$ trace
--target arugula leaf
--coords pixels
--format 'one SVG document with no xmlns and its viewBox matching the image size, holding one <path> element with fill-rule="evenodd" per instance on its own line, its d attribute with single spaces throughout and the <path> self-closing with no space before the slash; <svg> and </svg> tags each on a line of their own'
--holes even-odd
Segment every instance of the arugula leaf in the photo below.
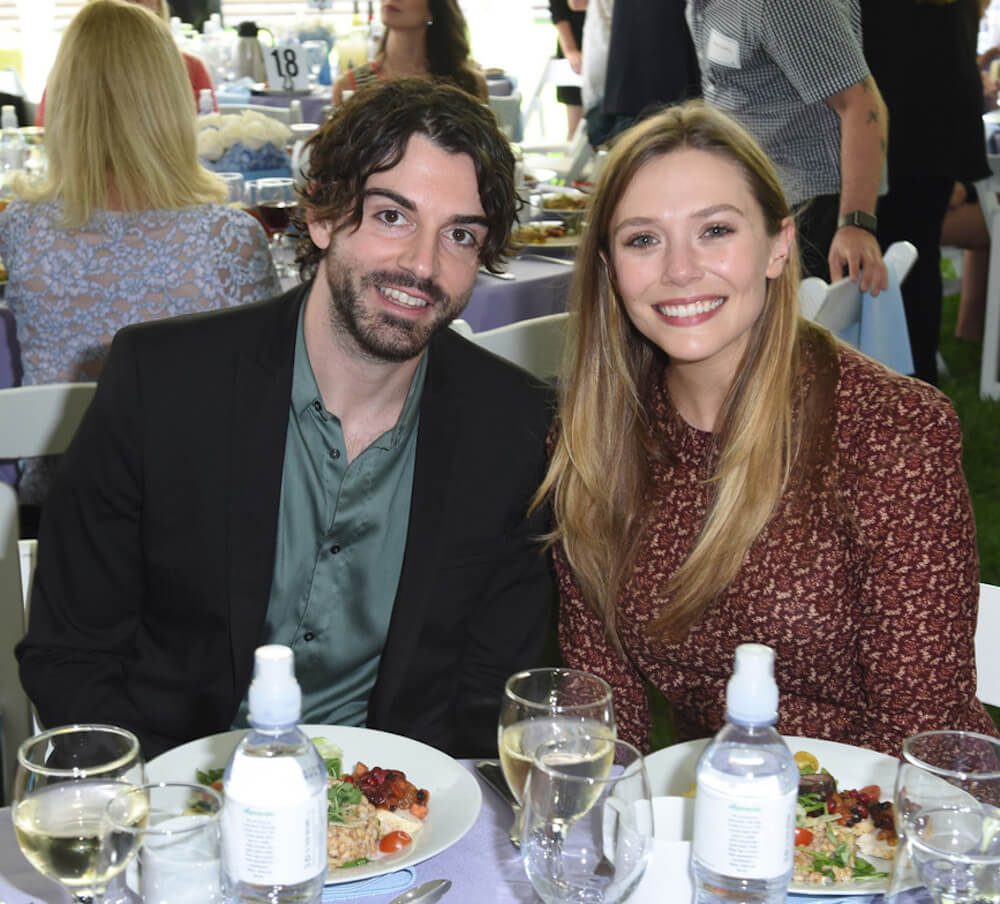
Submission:
<svg viewBox="0 0 1000 904">
<path fill-rule="evenodd" d="M 887 872 L 879 871 L 869 862 L 860 856 L 856 856 L 854 865 L 852 871 L 852 878 L 881 878 L 889 876 Z"/>
<path fill-rule="evenodd" d="M 807 814 L 817 810 L 822 810 L 826 815 L 826 802 L 825 798 L 813 792 L 798 795 L 798 804 L 803 807 Z"/>
<path fill-rule="evenodd" d="M 328 797 L 329 803 L 328 814 L 329 822 L 345 823 L 344 809 L 359 803 L 361 799 L 361 790 L 354 784 L 347 782 L 335 782 L 328 790 Z"/>
<path fill-rule="evenodd" d="M 366 864 L 369 862 L 368 858 L 362 857 L 343 863 L 337 869 L 343 869 L 357 866 Z"/>
<path fill-rule="evenodd" d="M 211 786 L 215 783 L 222 780 L 224 773 L 224 768 L 216 768 L 203 771 L 201 770 L 196 770 L 196 778 L 199 783 Z"/>
<path fill-rule="evenodd" d="M 813 862 L 813 871 L 820 872 L 829 875 L 826 871 L 826 867 L 831 867 L 842 868 L 847 866 L 849 856 L 847 842 L 841 842 L 835 849 L 832 854 L 825 854 L 821 852 L 812 852 Z"/>
</svg>

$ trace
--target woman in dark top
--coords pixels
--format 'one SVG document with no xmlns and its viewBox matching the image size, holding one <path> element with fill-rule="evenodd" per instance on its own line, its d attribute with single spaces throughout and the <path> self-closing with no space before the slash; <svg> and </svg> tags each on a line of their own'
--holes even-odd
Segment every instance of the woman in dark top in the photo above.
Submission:
<svg viewBox="0 0 1000 904">
<path fill-rule="evenodd" d="M 798 316 L 799 267 L 793 222 L 773 165 L 744 130 L 722 113 L 697 103 L 669 108 L 626 131 L 613 147 L 594 192 L 571 291 L 567 362 L 551 463 L 538 500 L 551 499 L 557 526 L 551 535 L 560 585 L 560 646 L 567 665 L 597 674 L 612 685 L 619 736 L 641 747 L 649 744 L 648 680 L 672 702 L 679 740 L 712 735 L 723 722 L 726 684 L 737 644 L 755 641 L 775 648 L 780 731 L 859 745 L 897 755 L 904 738 L 922 729 L 953 728 L 996 733 L 976 693 L 974 645 L 979 586 L 974 520 L 961 464 L 961 429 L 949 401 L 931 386 L 889 371 Z"/>
</svg>

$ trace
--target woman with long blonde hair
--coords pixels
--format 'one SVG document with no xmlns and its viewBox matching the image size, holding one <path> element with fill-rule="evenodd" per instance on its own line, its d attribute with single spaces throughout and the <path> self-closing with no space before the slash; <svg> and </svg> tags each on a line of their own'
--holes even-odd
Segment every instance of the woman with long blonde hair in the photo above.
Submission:
<svg viewBox="0 0 1000 904">
<path fill-rule="evenodd" d="M 753 139 L 728 116 L 696 103 L 670 109 L 628 130 L 613 148 L 594 194 L 571 292 L 571 317 L 559 420 L 549 471 L 537 500 L 551 499 L 557 523 L 551 536 L 561 588 L 560 644 L 567 664 L 599 674 L 612 684 L 620 735 L 648 748 L 647 681 L 658 687 L 672 704 L 679 739 L 714 734 L 723 720 L 725 688 L 737 644 L 754 641 L 774 647 L 781 699 L 779 731 L 853 743 L 895 753 L 906 735 L 934 727 L 996 731 L 975 695 L 973 642 L 978 591 L 974 524 L 960 462 L 961 437 L 954 411 L 937 390 L 890 372 L 798 317 L 799 273 L 793 223 L 773 166 Z"/>
<path fill-rule="evenodd" d="M 14 182 L 19 196 L 0 215 L 0 253 L 9 273 L 5 299 L 14 314 L 25 384 L 96 379 L 115 331 L 129 323 L 249 302 L 277 295 L 280 289 L 263 230 L 252 217 L 223 203 L 228 193 L 222 180 L 199 164 L 195 136 L 195 111 L 185 67 L 166 24 L 141 6 L 116 0 L 94 0 L 80 10 L 65 32 L 50 79 L 46 142 L 48 170 L 42 182 Z M 31 468 L 21 481 L 22 501 L 39 502 L 43 491 L 41 471 Z"/>
</svg>

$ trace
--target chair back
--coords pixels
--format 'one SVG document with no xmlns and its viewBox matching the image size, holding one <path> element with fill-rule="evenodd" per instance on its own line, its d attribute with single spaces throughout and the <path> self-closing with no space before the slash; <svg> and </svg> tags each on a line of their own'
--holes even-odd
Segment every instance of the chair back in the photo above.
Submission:
<svg viewBox="0 0 1000 904">
<path fill-rule="evenodd" d="M 16 749 L 32 732 L 31 706 L 21 687 L 13 649 L 25 633 L 28 593 L 33 578 L 35 541 L 20 541 L 16 490 L 0 482 L 0 634 L 0 713 L 3 717 L 0 734 L 0 798 L 9 795 L 16 766 Z M 0 458 L 18 459 L 63 453 L 68 446 L 94 395 L 97 383 L 62 383 L 0 389 Z"/>
<path fill-rule="evenodd" d="M 522 137 L 521 104 L 522 98 L 520 92 L 516 91 L 509 95 L 503 96 L 490 94 L 488 102 L 490 109 L 494 112 L 506 137 L 512 141 L 519 142 Z"/>
<path fill-rule="evenodd" d="M 96 388 L 95 382 L 59 383 L 7 388 L 0 390 L 0 459 L 23 458 L 60 454 L 66 450 L 90 403 Z"/>
<path fill-rule="evenodd" d="M 825 327 L 836 335 L 860 320 L 863 294 L 858 282 L 845 278 L 830 284 L 817 277 L 809 277 L 801 281 L 799 289 L 799 303 L 802 316 Z M 884 254 L 884 259 L 887 265 L 892 268 L 898 283 L 902 283 L 916 259 L 917 251 L 913 243 L 902 241 L 891 244 Z"/>
<path fill-rule="evenodd" d="M 16 752 L 20 743 L 32 734 L 32 713 L 30 703 L 21 686 L 14 648 L 25 633 L 25 620 L 18 550 L 18 503 L 15 488 L 0 482 L 0 717 L 0 804 L 9 803 L 16 767 Z"/>
<path fill-rule="evenodd" d="M 1000 658 L 997 654 L 996 647 L 997 640 L 1000 636 L 1000 587 L 982 582 L 980 588 L 979 607 L 975 638 L 976 665 L 977 671 L 977 697 L 981 702 L 1000 707 Z"/>
<path fill-rule="evenodd" d="M 542 380 L 549 380 L 558 376 L 562 359 L 562 352 L 568 319 L 568 313 L 559 313 L 517 322 L 471 335 L 472 341 L 495 354 L 521 367 Z"/>
</svg>

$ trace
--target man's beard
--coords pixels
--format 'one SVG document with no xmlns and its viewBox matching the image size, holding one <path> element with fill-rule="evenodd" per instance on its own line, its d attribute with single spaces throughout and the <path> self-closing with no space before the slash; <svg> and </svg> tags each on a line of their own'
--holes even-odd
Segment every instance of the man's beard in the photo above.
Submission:
<svg viewBox="0 0 1000 904">
<path fill-rule="evenodd" d="M 353 282 L 357 273 L 337 262 L 329 252 L 326 261 L 326 275 L 330 294 L 329 317 L 334 329 L 349 335 L 363 356 L 371 360 L 387 362 L 402 362 L 418 357 L 436 333 L 448 326 L 464 308 L 473 288 L 457 301 L 431 280 L 419 279 L 403 271 L 395 272 L 383 270 L 369 272 L 359 278 L 356 291 Z M 368 291 L 377 292 L 376 285 L 415 290 L 427 299 L 435 317 L 419 322 L 403 317 L 396 317 L 386 310 L 367 310 L 363 301 Z"/>
</svg>

